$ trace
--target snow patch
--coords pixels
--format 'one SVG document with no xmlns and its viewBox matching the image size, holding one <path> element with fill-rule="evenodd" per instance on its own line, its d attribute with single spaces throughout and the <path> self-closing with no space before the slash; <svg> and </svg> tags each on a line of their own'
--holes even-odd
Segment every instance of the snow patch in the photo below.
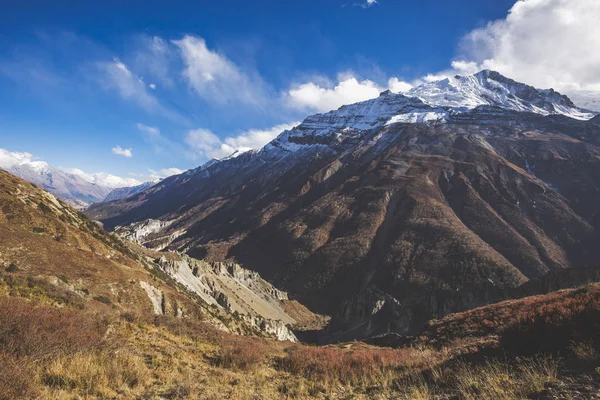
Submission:
<svg viewBox="0 0 600 400">
<path fill-rule="evenodd" d="M 384 124 L 389 125 L 396 123 L 415 123 L 438 122 L 444 122 L 447 120 L 448 114 L 447 112 L 411 112 L 409 113 L 401 114 L 394 116 Z"/>
</svg>

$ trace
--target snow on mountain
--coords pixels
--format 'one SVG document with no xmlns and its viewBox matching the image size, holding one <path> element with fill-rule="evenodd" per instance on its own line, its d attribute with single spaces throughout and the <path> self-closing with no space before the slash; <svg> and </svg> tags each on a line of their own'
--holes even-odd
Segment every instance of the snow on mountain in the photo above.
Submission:
<svg viewBox="0 0 600 400">
<path fill-rule="evenodd" d="M 131 187 L 126 187 L 114 189 L 103 199 L 103 202 L 107 202 L 116 200 L 121 199 L 132 196 L 149 188 L 160 182 L 160 179 L 152 181 L 143 183 L 143 184 Z"/>
<path fill-rule="evenodd" d="M 3 169 L 48 191 L 72 205 L 78 208 L 83 208 L 91 203 L 101 201 L 112 189 L 91 183 L 79 176 L 67 173 L 61 170 L 53 168 L 49 166 L 23 164 L 6 167 L 0 166 Z"/>
<path fill-rule="evenodd" d="M 0 168 L 9 172 L 46 190 L 79 209 L 85 207 L 92 203 L 102 201 L 115 187 L 140 183 L 136 180 L 124 179 L 108 174 L 101 173 L 97 174 L 87 174 L 80 170 L 74 170 L 70 172 L 54 167 L 43 161 L 32 161 L 33 156 L 28 153 L 11 152 L 0 148 Z"/>
<path fill-rule="evenodd" d="M 494 107 L 501 111 L 536 113 L 542 115 L 561 115 L 580 120 L 589 120 L 596 115 L 578 107 L 566 96 L 551 89 L 541 90 L 507 78 L 494 71 L 484 70 L 476 74 L 465 76 L 456 76 L 437 81 L 427 82 L 402 94 L 394 94 L 388 90 L 382 93 L 377 98 L 341 107 L 331 112 L 309 116 L 299 125 L 291 130 L 285 131 L 274 140 L 263 148 L 263 153 L 271 153 L 275 151 L 294 152 L 307 146 L 327 145 L 331 139 L 341 141 L 346 137 L 394 123 L 444 123 L 459 115 L 475 112 L 482 106 Z"/>
<path fill-rule="evenodd" d="M 438 81 L 428 82 L 416 87 L 405 93 L 408 96 L 414 96 L 419 98 L 427 104 L 434 106 L 471 109 L 484 105 L 501 107 L 513 111 L 538 113 L 543 115 L 562 114 L 575 119 L 586 120 L 592 118 L 593 114 L 588 113 L 580 109 L 566 96 L 560 94 L 552 89 L 540 90 L 505 77 L 494 71 L 484 70 L 473 75 L 451 77 Z"/>
</svg>

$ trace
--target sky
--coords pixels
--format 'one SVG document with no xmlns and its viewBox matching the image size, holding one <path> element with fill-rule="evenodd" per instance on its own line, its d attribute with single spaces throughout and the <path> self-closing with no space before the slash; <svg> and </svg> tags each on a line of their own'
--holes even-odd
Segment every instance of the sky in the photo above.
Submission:
<svg viewBox="0 0 600 400">
<path fill-rule="evenodd" d="M 403 91 L 422 82 L 455 74 L 470 74 L 484 68 L 494 69 L 514 79 L 543 88 L 553 87 L 591 105 L 600 98 L 600 23 L 600 2 L 596 0 L 433 0 L 312 0 L 210 1 L 114 0 L 94 1 L 0 0 L 0 163 L 25 163 L 41 160 L 85 177 L 110 176 L 125 185 L 160 178 L 199 166 L 210 159 L 225 157 L 237 150 L 258 149 L 283 131 L 301 122 L 306 116 L 377 96 L 382 90 Z"/>
</svg>

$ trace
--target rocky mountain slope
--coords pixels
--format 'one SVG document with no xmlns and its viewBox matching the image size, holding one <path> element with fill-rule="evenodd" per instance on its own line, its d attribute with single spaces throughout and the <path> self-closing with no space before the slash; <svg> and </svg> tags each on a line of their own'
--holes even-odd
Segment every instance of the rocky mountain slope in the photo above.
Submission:
<svg viewBox="0 0 600 400">
<path fill-rule="evenodd" d="M 108 202 L 116 200 L 123 199 L 138 193 L 147 189 L 155 185 L 158 181 L 149 181 L 151 182 L 146 182 L 140 185 L 129 187 L 118 188 L 114 189 L 107 194 L 101 201 L 104 202 Z"/>
<path fill-rule="evenodd" d="M 295 301 L 289 301 L 286 293 L 278 290 L 266 282 L 256 273 L 245 270 L 233 263 L 210 264 L 173 253 L 158 253 L 123 241 L 106 233 L 96 224 L 52 195 L 4 171 L 0 171 L 0 265 L 11 266 L 13 274 L 33 277 L 46 285 L 65 291 L 77 301 L 92 307 L 106 308 L 111 313 L 132 313 L 140 315 L 172 316 L 198 319 L 209 323 L 224 331 L 277 338 L 281 340 L 297 340 L 288 326 L 302 323 L 313 314 Z"/>
<path fill-rule="evenodd" d="M 282 134 L 258 152 L 245 153 L 233 159 L 212 163 L 170 178 L 130 198 L 90 207 L 88 214 L 109 229 L 157 221 L 142 242 L 153 248 L 175 250 L 216 262 L 232 258 L 262 276 L 314 310 L 336 316 L 338 330 L 355 333 L 355 338 L 389 331 L 403 333 L 415 331 L 432 316 L 465 309 L 481 287 L 511 288 L 554 271 L 599 261 L 600 252 L 597 247 L 600 225 L 600 126 L 598 117 L 574 106 L 568 98 L 552 90 L 538 90 L 487 70 L 474 75 L 425 84 L 404 95 L 384 92 L 378 98 L 309 117 L 302 124 Z M 461 307 L 447 299 L 462 295 Z"/>
</svg>

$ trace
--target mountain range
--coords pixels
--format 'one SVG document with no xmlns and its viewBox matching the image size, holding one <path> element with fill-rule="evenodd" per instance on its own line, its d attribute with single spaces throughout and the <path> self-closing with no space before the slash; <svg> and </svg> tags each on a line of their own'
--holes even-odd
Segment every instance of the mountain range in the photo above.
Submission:
<svg viewBox="0 0 600 400">
<path fill-rule="evenodd" d="M 142 243 L 156 249 L 174 250 L 210 261 L 233 259 L 254 271 L 314 311 L 333 316 L 326 337 L 360 338 L 388 332 L 410 333 L 420 329 L 429 318 L 477 306 L 490 290 L 513 288 L 551 272 L 600 261 L 597 244 L 600 226 L 600 119 L 593 113 L 576 107 L 569 98 L 553 90 L 540 90 L 486 70 L 470 76 L 459 76 L 426 83 L 403 94 L 384 92 L 377 98 L 306 118 L 300 125 L 282 133 L 262 149 L 206 165 L 166 179 L 130 197 L 90 206 L 86 214 L 102 222 L 106 229 L 133 233 L 149 220 L 160 221 L 144 233 Z"/>
<path fill-rule="evenodd" d="M 82 173 L 73 173 L 54 167 L 43 161 L 31 161 L 28 156 L 18 160 L 20 153 L 10 153 L 0 149 L 4 154 L 8 155 L 5 160 L 0 157 L 0 168 L 13 174 L 50 192 L 78 209 L 84 208 L 93 203 L 115 200 L 126 197 L 148 188 L 158 181 L 152 181 L 129 187 L 121 187 L 125 184 L 137 182 L 133 180 L 124 182 L 120 177 L 116 180 L 109 176 L 99 179 L 95 176 L 91 180 Z"/>
</svg>

